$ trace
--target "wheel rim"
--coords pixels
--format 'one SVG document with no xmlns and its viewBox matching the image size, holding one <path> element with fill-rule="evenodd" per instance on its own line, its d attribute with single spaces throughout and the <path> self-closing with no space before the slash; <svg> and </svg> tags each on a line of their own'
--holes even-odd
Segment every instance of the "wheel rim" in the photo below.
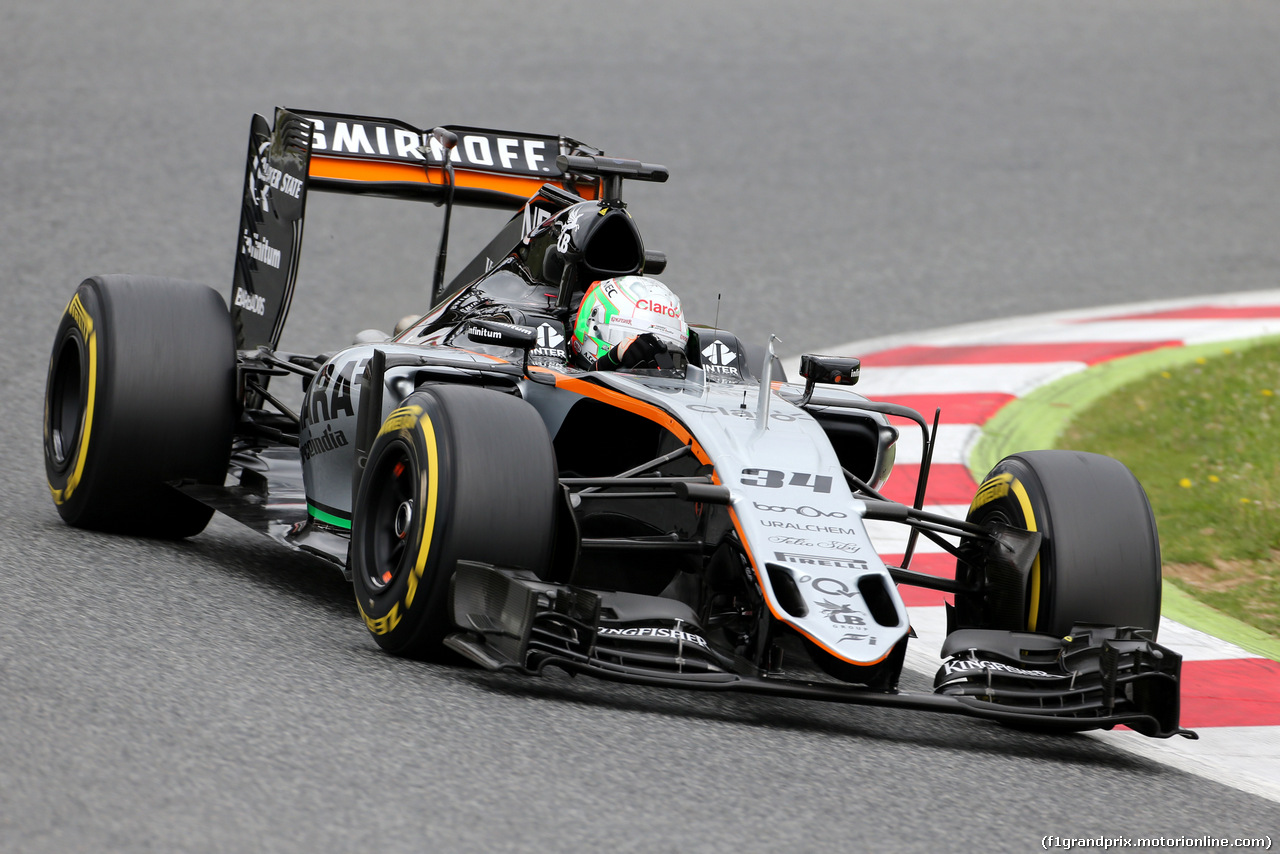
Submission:
<svg viewBox="0 0 1280 854">
<path fill-rule="evenodd" d="M 371 510 L 366 525 L 367 557 L 364 576 L 371 589 L 381 591 L 391 586 L 406 570 L 412 560 L 410 544 L 416 540 L 413 533 L 416 516 L 415 491 L 416 469 L 404 446 L 396 445 L 383 454 L 377 465 L 372 482 Z"/>
<path fill-rule="evenodd" d="M 61 471 L 67 467 L 77 446 L 83 424 L 85 391 L 82 364 L 82 349 L 76 336 L 72 333 L 64 339 L 55 361 L 49 388 L 49 442 L 48 453 L 55 470 Z"/>
</svg>

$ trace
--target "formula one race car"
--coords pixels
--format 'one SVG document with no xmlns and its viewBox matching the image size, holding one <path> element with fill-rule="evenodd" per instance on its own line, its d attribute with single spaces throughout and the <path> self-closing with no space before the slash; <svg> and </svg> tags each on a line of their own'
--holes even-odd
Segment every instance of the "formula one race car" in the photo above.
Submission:
<svg viewBox="0 0 1280 854">
<path fill-rule="evenodd" d="M 386 119 L 278 109 L 273 123 L 253 117 L 230 311 L 210 288 L 140 276 L 97 276 L 80 284 L 58 327 L 48 375 L 44 436 L 48 480 L 57 511 L 71 525 L 165 538 L 200 533 L 215 510 L 343 568 L 374 641 L 391 653 L 414 657 L 462 656 L 484 668 L 536 674 L 548 666 L 639 684 L 755 693 L 965 714 L 1025 727 L 1069 731 L 1126 725 L 1149 736 L 1193 735 L 1179 727 L 1179 655 L 1157 644 L 1161 575 L 1158 538 L 1145 493 L 1123 464 L 1091 454 L 1040 451 L 1009 456 L 980 485 L 965 520 L 922 510 L 937 419 L 855 394 L 859 359 L 811 354 L 800 358 L 802 383 L 787 383 L 770 345 L 752 348 L 724 329 L 686 324 L 678 303 L 654 279 L 667 260 L 644 244 L 622 198 L 623 181 L 666 181 L 665 167 L 612 157 L 572 139 L 460 127 L 421 130 Z M 396 332 L 326 354 L 289 354 L 277 348 L 293 295 L 307 195 L 311 190 L 419 199 L 447 206 L 428 313 Z M 955 598 L 933 694 L 897 690 L 912 629 L 899 584 L 944 590 Z M 509 209 L 516 214 L 447 287 L 443 279 L 450 216 L 455 203 Z M 913 505 L 890 501 L 880 492 L 893 467 L 901 422 L 918 425 L 924 449 Z M 909 568 L 919 535 L 956 556 L 955 578 L 940 578 Z M 872 520 L 910 528 L 906 555 L 886 566 L 866 531 Z M 675 333 L 645 349 L 639 319 L 661 317 Z M 301 383 L 301 407 L 289 406 L 280 382 Z M 619 342 L 602 335 L 634 322 L 636 335 Z"/>
</svg>

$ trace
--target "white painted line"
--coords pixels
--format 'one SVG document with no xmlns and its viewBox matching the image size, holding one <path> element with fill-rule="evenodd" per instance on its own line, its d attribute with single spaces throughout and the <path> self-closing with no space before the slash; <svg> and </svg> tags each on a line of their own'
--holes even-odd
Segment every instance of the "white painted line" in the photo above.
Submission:
<svg viewBox="0 0 1280 854">
<path fill-rule="evenodd" d="M 916 671 L 932 677 L 941 665 L 940 651 L 946 635 L 946 623 L 945 608 L 941 606 L 908 608 L 910 622 L 918 637 L 911 640 L 908 646 L 907 664 L 913 666 Z M 916 655 L 913 659 L 913 648 Z"/>
<path fill-rule="evenodd" d="M 1217 295 L 1120 304 L 1112 306 L 1077 309 L 1011 318 L 983 321 L 929 330 L 905 332 L 856 340 L 815 349 L 810 352 L 856 355 L 907 346 L 948 346 L 1009 341 L 1031 329 L 1074 322 L 1103 321 L 1110 317 L 1209 306 L 1219 307 L 1280 306 L 1280 289 L 1259 291 L 1248 291 Z M 790 380 L 800 382 L 797 356 L 782 360 Z"/>
<path fill-rule="evenodd" d="M 1254 658 L 1259 656 L 1231 643 L 1162 616 L 1158 636 L 1158 642 L 1181 654 L 1184 661 L 1197 661 Z"/>
<path fill-rule="evenodd" d="M 1205 306 L 1235 307 L 1250 306 L 1280 306 L 1280 290 L 1249 291 L 1218 295 L 1121 304 L 1113 306 L 1071 310 L 1012 318 L 992 320 L 922 331 L 912 331 L 852 341 L 813 351 L 855 355 L 906 346 L 949 346 L 967 344 L 1011 341 L 1022 330 L 1072 322 L 1090 321 L 1141 313 L 1149 313 Z M 788 368 L 790 377 L 799 377 Z M 791 360 L 798 367 L 798 359 Z"/>
<path fill-rule="evenodd" d="M 1128 731 L 1093 732 L 1091 737 L 1135 754 L 1226 785 L 1241 790 L 1280 802 L 1280 727 L 1230 727 L 1204 728 L 1197 730 L 1198 740 L 1189 740 L 1178 737 L 1167 739 L 1153 739 Z"/>
<path fill-rule="evenodd" d="M 911 394 L 970 393 L 994 392 L 1015 395 L 1023 395 L 1038 387 L 1082 370 L 1087 366 L 1082 361 L 987 365 L 932 365 L 877 368 L 862 375 L 857 391 L 873 399 Z"/>
<path fill-rule="evenodd" d="M 963 463 L 969 447 L 981 434 L 980 428 L 975 425 L 954 425 L 940 424 L 932 460 L 935 463 Z M 897 445 L 896 463 L 911 464 L 921 464 L 923 450 L 918 428 L 910 428 L 914 430 L 913 437 L 916 441 L 899 441 Z"/>
<path fill-rule="evenodd" d="M 1189 345 L 1252 338 L 1280 334 L 1280 319 L 1273 318 L 1265 321 L 1234 321 L 1236 325 L 1229 328 L 1224 325 L 1199 331 L 1190 331 L 1185 338 L 1185 343 Z"/>
<path fill-rule="evenodd" d="M 1098 321 L 1081 324 L 1050 324 L 1022 329 L 1001 337 L 1000 344 L 1153 341 L 1183 341 L 1190 343 L 1252 338 L 1280 332 L 1280 318 L 1267 319 L 1141 320 Z"/>
<path fill-rule="evenodd" d="M 903 554 L 910 531 L 910 527 L 898 522 L 866 520 L 864 525 L 878 554 Z M 933 505 L 925 504 L 925 511 L 963 520 L 968 512 L 968 505 Z M 915 554 L 932 554 L 945 552 L 945 549 L 921 535 L 917 540 Z M 943 539 L 958 546 L 958 537 L 943 536 Z"/>
<path fill-rule="evenodd" d="M 900 523 L 877 521 L 864 521 L 864 525 L 878 554 L 900 554 L 904 553 L 910 529 Z M 945 551 L 927 540 L 920 538 L 917 545 L 916 553 L 937 553 Z"/>
</svg>

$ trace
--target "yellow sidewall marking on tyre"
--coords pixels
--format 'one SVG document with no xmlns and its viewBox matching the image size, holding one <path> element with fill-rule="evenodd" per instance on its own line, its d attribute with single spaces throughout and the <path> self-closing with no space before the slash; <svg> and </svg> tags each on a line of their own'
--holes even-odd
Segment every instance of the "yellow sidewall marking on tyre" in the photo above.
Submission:
<svg viewBox="0 0 1280 854">
<path fill-rule="evenodd" d="M 419 519 L 421 533 L 416 561 L 407 579 L 404 601 L 394 603 L 388 613 L 380 618 L 372 618 L 364 611 L 363 604 L 357 600 L 358 608 L 370 632 L 376 635 L 384 635 L 393 631 L 412 605 L 429 556 L 438 502 L 438 446 L 433 424 L 420 406 L 412 405 L 393 411 L 382 426 L 378 436 L 398 431 L 407 432 L 417 422 L 421 429 L 427 456 L 421 474 L 423 481 L 422 488 L 426 507 Z"/>
<path fill-rule="evenodd" d="M 1006 496 L 1009 490 L 1009 485 L 1013 480 L 1012 475 L 1005 473 L 988 479 L 978 489 L 970 506 L 970 513 L 999 498 Z"/>
<path fill-rule="evenodd" d="M 407 609 L 412 603 L 417 587 L 418 581 L 423 574 L 430 552 L 438 499 L 438 447 L 435 431 L 428 415 L 423 414 L 419 420 L 427 451 L 425 486 L 426 509 L 421 518 L 421 527 L 422 533 L 417 557 L 413 571 L 408 581 L 408 589 L 405 602 Z"/>
<path fill-rule="evenodd" d="M 1040 557 L 1038 553 L 1031 567 L 1029 613 L 1027 622 L 1029 631 L 1036 631 L 1037 622 L 1041 591 L 1041 576 Z M 1022 509 L 1024 520 L 1024 527 L 1029 531 L 1037 531 L 1035 515 L 1028 495 L 1023 484 L 1019 481 L 1010 477 L 1010 487 L 1017 499 Z"/>
<path fill-rule="evenodd" d="M 55 504 L 61 504 L 68 500 L 82 478 L 93 419 L 96 390 L 96 334 L 92 320 L 76 293 L 68 306 L 67 311 L 71 315 L 85 340 L 89 355 L 89 371 L 87 400 L 73 470 L 62 490 L 50 487 Z"/>
<path fill-rule="evenodd" d="M 411 426 L 415 419 L 422 415 L 422 408 L 416 405 L 409 405 L 395 410 L 389 415 L 379 431 L 378 436 L 403 430 Z"/>
<path fill-rule="evenodd" d="M 383 635 L 394 629 L 400 621 L 401 617 L 399 613 L 400 603 L 395 603 L 387 615 L 381 618 L 374 619 L 365 614 L 362 606 L 357 602 L 361 614 L 370 632 L 377 635 Z"/>
</svg>

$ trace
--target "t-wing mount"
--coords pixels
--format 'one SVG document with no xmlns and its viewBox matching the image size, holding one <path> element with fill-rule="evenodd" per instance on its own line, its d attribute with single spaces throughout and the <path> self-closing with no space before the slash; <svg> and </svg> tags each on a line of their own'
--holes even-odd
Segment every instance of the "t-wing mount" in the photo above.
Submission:
<svg viewBox="0 0 1280 854">
<path fill-rule="evenodd" d="M 607 205 L 613 206 L 621 204 L 621 188 L 623 179 L 662 183 L 668 181 L 669 171 L 665 166 L 626 159 L 608 157 L 601 155 L 559 155 L 556 160 L 557 167 L 565 174 L 572 173 L 602 177 L 603 181 L 601 200 Z"/>
</svg>

